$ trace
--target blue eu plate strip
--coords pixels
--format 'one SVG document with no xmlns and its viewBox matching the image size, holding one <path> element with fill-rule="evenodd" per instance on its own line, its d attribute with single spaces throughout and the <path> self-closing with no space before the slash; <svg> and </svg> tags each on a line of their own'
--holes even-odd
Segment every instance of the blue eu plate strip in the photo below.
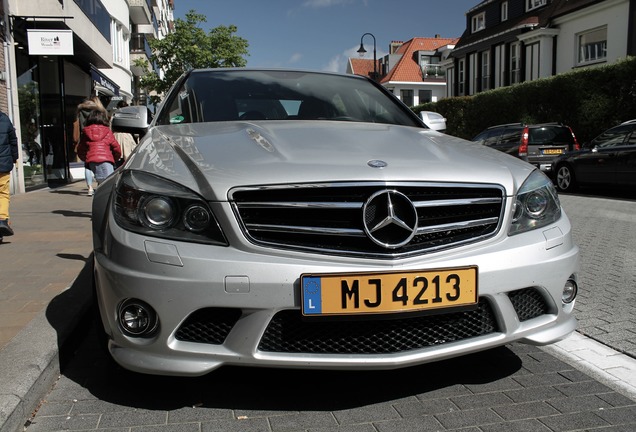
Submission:
<svg viewBox="0 0 636 432">
<path fill-rule="evenodd" d="M 302 279 L 303 299 L 303 310 L 305 315 L 312 314 L 322 314 L 321 301 L 321 279 L 318 277 L 306 277 Z"/>
</svg>

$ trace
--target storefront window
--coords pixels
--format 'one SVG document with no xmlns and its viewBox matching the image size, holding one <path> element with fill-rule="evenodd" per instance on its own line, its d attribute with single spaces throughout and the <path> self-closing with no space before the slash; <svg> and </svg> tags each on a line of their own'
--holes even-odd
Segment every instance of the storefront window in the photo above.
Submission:
<svg viewBox="0 0 636 432">
<path fill-rule="evenodd" d="M 65 122 L 62 116 L 63 111 L 62 102 L 59 56 L 39 57 L 40 72 L 40 92 L 42 147 L 44 155 L 44 167 L 47 181 L 66 180 L 67 176 L 66 143 L 64 129 Z"/>
<path fill-rule="evenodd" d="M 20 116 L 21 141 L 23 148 L 24 183 L 27 190 L 56 181 L 66 182 L 68 178 L 67 147 L 65 136 L 65 121 L 62 117 L 63 112 L 60 79 L 59 56 L 29 56 L 20 50 L 16 54 L 18 81 L 17 79 Z"/>
<path fill-rule="evenodd" d="M 21 141 L 23 149 L 23 163 L 25 187 L 28 188 L 45 183 L 44 168 L 44 155 L 42 149 L 40 129 L 40 116 L 38 74 L 38 65 L 31 63 L 28 55 L 19 55 L 23 53 L 19 50 L 17 54 L 18 72 L 18 92 L 20 116 Z"/>
</svg>

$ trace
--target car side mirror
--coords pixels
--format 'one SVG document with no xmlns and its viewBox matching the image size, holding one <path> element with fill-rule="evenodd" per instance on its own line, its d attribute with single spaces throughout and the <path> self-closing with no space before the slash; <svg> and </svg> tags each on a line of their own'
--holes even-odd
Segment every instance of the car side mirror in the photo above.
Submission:
<svg viewBox="0 0 636 432">
<path fill-rule="evenodd" d="M 114 132 L 126 132 L 142 136 L 145 135 L 148 130 L 151 120 L 152 115 L 146 106 L 130 106 L 120 108 L 114 112 L 112 120 L 111 127 Z"/>
</svg>

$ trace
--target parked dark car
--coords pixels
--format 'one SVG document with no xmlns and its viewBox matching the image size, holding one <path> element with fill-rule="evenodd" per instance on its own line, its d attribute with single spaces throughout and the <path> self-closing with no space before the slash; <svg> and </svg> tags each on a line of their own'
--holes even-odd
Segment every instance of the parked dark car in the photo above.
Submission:
<svg viewBox="0 0 636 432">
<path fill-rule="evenodd" d="M 561 156 L 554 161 L 552 170 L 557 188 L 562 191 L 573 191 L 580 185 L 636 185 L 636 119 L 622 123 L 607 130 L 591 141 L 583 146 L 581 150 Z"/>
<path fill-rule="evenodd" d="M 560 155 L 572 151 L 579 150 L 580 147 L 572 130 L 569 126 L 557 123 L 551 123 L 527 125 L 516 123 L 489 127 L 471 140 L 522 159 L 538 167 L 543 171 L 549 171 L 553 160 Z"/>
</svg>

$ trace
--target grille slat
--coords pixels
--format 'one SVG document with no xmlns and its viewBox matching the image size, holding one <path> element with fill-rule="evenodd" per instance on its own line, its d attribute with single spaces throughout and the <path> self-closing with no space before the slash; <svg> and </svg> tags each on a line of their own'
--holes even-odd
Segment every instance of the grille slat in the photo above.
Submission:
<svg viewBox="0 0 636 432">
<path fill-rule="evenodd" d="M 327 184 L 309 184 L 240 188 L 230 191 L 230 198 L 234 211 L 248 239 L 254 243 L 265 246 L 330 254 L 358 256 L 373 258 L 391 258 L 417 255 L 479 241 L 495 235 L 499 229 L 504 207 L 504 193 L 501 187 L 494 185 L 407 183 L 331 183 Z M 364 224 L 378 212 L 387 211 L 382 203 L 369 205 L 370 198 L 381 191 L 393 191 L 405 197 L 415 210 L 417 219 L 417 232 L 408 243 L 393 242 L 399 246 L 386 247 L 390 242 L 374 242 L 369 236 Z M 400 229 L 395 229 L 395 236 L 403 235 Z"/>
</svg>

